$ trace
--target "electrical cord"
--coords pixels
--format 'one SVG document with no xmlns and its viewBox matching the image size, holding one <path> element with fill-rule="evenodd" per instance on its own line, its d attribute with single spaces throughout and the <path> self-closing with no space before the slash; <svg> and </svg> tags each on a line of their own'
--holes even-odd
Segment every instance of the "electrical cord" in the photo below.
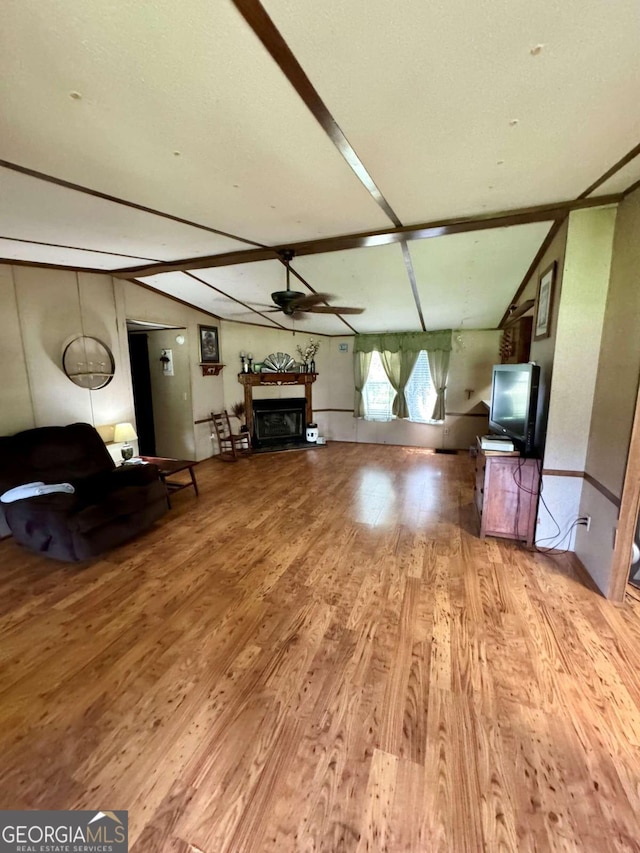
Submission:
<svg viewBox="0 0 640 853">
<path fill-rule="evenodd" d="M 514 536 L 518 540 L 521 508 L 521 500 L 520 491 L 529 495 L 534 496 L 541 494 L 542 488 L 542 472 L 540 460 L 536 460 L 536 466 L 538 470 L 538 489 L 529 488 L 523 482 L 523 478 L 524 460 L 522 456 L 517 457 L 516 467 L 512 472 L 512 476 L 517 488 L 516 497 L 516 508 L 514 524 Z"/>
<path fill-rule="evenodd" d="M 537 552 L 549 555 L 560 555 L 568 553 L 570 549 L 568 547 L 564 549 L 559 549 L 558 547 L 570 534 L 574 529 L 582 523 L 582 519 L 578 518 L 571 523 L 556 545 L 549 547 L 541 547 L 536 543 L 534 546 L 533 550 Z M 558 537 L 546 537 L 538 540 L 538 542 L 551 540 Z"/>
<path fill-rule="evenodd" d="M 533 496 L 538 495 L 541 502 L 556 528 L 556 533 L 551 536 L 541 538 L 530 548 L 524 548 L 531 552 L 537 552 L 549 555 L 559 555 L 568 553 L 570 548 L 560 549 L 558 547 L 576 527 L 584 523 L 584 517 L 580 516 L 570 523 L 567 529 L 563 532 L 545 500 L 543 494 L 544 481 L 542 475 L 542 461 L 537 458 L 536 463 L 538 478 L 538 487 L 537 491 L 526 486 L 522 481 L 522 476 L 524 461 L 522 457 L 518 457 L 517 464 L 512 474 L 515 483 L 517 487 L 516 510 L 514 528 L 514 535 L 518 535 L 521 505 L 520 498 L 520 491 Z M 551 547 L 539 546 L 538 542 L 550 541 L 554 543 Z M 522 548 L 526 547 L 520 543 Z"/>
<path fill-rule="evenodd" d="M 567 529 L 563 533 L 556 519 L 553 515 L 546 502 L 543 495 L 543 485 L 541 464 L 539 461 L 540 481 L 540 500 L 546 511 L 556 527 L 557 533 L 552 536 L 540 538 L 534 545 L 532 551 L 541 553 L 555 555 L 565 554 L 569 552 L 569 547 L 559 551 L 557 546 L 565 540 L 576 527 L 581 525 L 585 520 L 584 516 L 580 516 L 570 523 Z M 539 546 L 537 542 L 549 541 L 558 540 L 555 544 L 548 548 Z"/>
<path fill-rule="evenodd" d="M 563 532 L 545 500 L 543 494 L 544 483 L 542 475 L 542 460 L 535 459 L 538 477 L 537 488 L 530 488 L 523 483 L 524 457 L 518 456 L 516 466 L 512 471 L 512 478 L 517 488 L 516 493 L 516 509 L 514 523 L 514 535 L 519 546 L 531 553 L 541 553 L 552 556 L 565 554 L 569 552 L 569 548 L 562 549 L 558 548 L 576 527 L 584 523 L 586 519 L 581 516 L 573 520 Z M 540 538 L 530 549 L 518 540 L 521 508 L 521 500 L 520 491 L 532 496 L 537 496 L 547 512 L 555 527 L 557 532 L 551 536 Z M 551 541 L 555 543 L 550 547 L 539 546 L 538 542 Z"/>
</svg>

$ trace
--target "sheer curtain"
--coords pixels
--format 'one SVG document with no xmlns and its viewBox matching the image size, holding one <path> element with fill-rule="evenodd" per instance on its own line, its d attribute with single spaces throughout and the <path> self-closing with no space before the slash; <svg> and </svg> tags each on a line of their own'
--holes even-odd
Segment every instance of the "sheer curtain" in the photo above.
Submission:
<svg viewBox="0 0 640 853">
<path fill-rule="evenodd" d="M 429 367 L 433 384 L 437 395 L 432 418 L 441 421 L 445 420 L 445 394 L 448 374 L 450 355 L 450 351 L 438 350 L 427 351 L 429 363 Z"/>
<path fill-rule="evenodd" d="M 420 352 L 400 350 L 396 353 L 385 350 L 380 352 L 381 359 L 386 375 L 396 394 L 393 404 L 393 413 L 396 417 L 405 419 L 410 417 L 404 392 Z"/>
<path fill-rule="evenodd" d="M 354 417 L 364 417 L 366 413 L 365 414 L 362 392 L 368 376 L 372 358 L 372 351 L 366 352 L 360 351 L 354 353 L 354 370 L 355 388 L 354 411 Z"/>
</svg>

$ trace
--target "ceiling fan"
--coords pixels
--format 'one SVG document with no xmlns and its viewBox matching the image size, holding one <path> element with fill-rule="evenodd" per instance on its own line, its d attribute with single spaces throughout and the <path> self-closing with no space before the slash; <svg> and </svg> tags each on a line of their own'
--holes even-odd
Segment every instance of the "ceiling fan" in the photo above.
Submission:
<svg viewBox="0 0 640 853">
<path fill-rule="evenodd" d="M 271 297 L 276 307 L 268 310 L 263 313 L 280 312 L 297 319 L 306 313 L 341 314 L 359 314 L 363 312 L 364 308 L 348 307 L 334 307 L 326 304 L 322 305 L 318 303 L 325 303 L 332 298 L 330 294 L 320 293 L 311 293 L 307 294 L 291 290 L 290 283 L 290 263 L 294 255 L 293 250 L 287 250 L 280 254 L 286 268 L 286 290 L 272 292 Z"/>
</svg>

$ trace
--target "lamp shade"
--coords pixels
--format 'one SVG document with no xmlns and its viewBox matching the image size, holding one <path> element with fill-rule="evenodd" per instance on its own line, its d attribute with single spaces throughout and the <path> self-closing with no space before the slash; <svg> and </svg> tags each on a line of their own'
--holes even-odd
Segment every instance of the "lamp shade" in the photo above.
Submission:
<svg viewBox="0 0 640 853">
<path fill-rule="evenodd" d="M 125 422 L 116 424 L 114 430 L 114 443 L 119 443 L 128 442 L 137 439 L 137 435 L 131 423 Z"/>
</svg>

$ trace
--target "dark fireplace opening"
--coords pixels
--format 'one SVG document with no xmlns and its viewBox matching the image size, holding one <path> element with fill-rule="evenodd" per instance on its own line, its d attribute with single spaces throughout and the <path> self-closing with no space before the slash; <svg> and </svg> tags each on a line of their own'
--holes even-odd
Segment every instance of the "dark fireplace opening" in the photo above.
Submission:
<svg viewBox="0 0 640 853">
<path fill-rule="evenodd" d="M 287 398 L 283 399 L 253 400 L 253 445 L 255 449 L 266 448 L 276 449 L 305 444 L 306 440 L 306 423 L 305 419 L 306 403 L 304 398 Z"/>
</svg>

